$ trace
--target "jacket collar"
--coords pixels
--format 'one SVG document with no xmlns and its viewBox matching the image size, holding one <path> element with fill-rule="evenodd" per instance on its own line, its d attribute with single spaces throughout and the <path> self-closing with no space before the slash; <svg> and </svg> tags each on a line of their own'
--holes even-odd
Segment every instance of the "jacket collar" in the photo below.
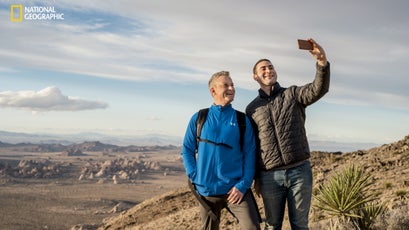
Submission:
<svg viewBox="0 0 409 230">
<path fill-rule="evenodd" d="M 270 95 L 267 95 L 260 87 L 259 92 L 259 96 L 262 98 L 266 99 L 275 97 L 277 93 L 278 94 L 281 90 L 282 88 L 278 82 L 277 82 L 271 87 L 270 91 Z"/>
<path fill-rule="evenodd" d="M 229 104 L 225 106 L 218 105 L 212 104 L 210 108 L 212 110 L 220 112 L 225 111 L 232 109 L 232 104 Z"/>
</svg>

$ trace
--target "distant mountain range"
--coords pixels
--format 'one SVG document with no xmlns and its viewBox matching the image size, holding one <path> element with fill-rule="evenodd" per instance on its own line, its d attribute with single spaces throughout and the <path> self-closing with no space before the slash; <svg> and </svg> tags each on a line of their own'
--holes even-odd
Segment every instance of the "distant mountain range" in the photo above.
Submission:
<svg viewBox="0 0 409 230">
<path fill-rule="evenodd" d="M 140 136 L 119 136 L 107 135 L 99 133 L 88 133 L 66 134 L 53 134 L 39 133 L 35 134 L 29 133 L 20 133 L 14 132 L 0 131 L 0 141 L 2 142 L 14 144 L 21 143 L 46 144 L 59 144 L 68 145 L 80 143 L 85 142 L 91 142 L 98 141 L 103 143 L 108 144 L 123 146 L 133 145 L 142 146 L 160 146 L 171 145 L 180 146 L 182 142 L 182 138 L 178 137 L 162 135 L 158 134 L 152 134 Z"/>
<path fill-rule="evenodd" d="M 162 134 L 152 134 L 137 136 L 116 136 L 97 133 L 58 134 L 36 133 L 38 134 L 0 131 L 0 142 L 12 144 L 24 143 L 39 144 L 52 144 L 71 145 L 86 142 L 99 142 L 110 145 L 129 146 L 166 146 L 170 145 L 177 146 L 182 146 L 183 137 L 160 135 Z M 309 144 L 312 151 L 344 152 L 349 152 L 359 150 L 363 150 L 378 146 L 380 144 L 372 143 L 347 143 L 331 141 L 324 141 L 310 140 Z"/>
<path fill-rule="evenodd" d="M 338 152 L 350 152 L 360 150 L 366 150 L 374 147 L 378 147 L 380 145 L 376 143 L 361 143 L 357 142 L 353 143 L 329 141 L 322 141 L 310 140 L 309 143 L 311 151 L 317 151 Z"/>
</svg>

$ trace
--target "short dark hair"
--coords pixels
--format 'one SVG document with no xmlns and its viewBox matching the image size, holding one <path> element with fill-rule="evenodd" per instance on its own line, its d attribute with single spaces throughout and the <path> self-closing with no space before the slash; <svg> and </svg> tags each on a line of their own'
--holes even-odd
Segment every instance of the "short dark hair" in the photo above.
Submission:
<svg viewBox="0 0 409 230">
<path fill-rule="evenodd" d="M 271 63 L 272 62 L 268 59 L 264 58 L 265 59 L 261 59 L 256 62 L 253 68 L 253 74 L 256 74 L 256 67 L 260 62 L 267 61 Z"/>
</svg>

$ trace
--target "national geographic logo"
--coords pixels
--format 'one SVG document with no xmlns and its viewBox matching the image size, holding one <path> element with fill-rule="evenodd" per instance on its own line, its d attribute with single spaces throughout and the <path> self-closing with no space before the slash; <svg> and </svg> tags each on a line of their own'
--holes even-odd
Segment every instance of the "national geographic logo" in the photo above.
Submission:
<svg viewBox="0 0 409 230">
<path fill-rule="evenodd" d="M 10 6 L 10 20 L 13 22 L 21 22 L 23 18 L 23 6 L 20 4 L 14 4 Z M 16 17 L 16 13 L 17 11 L 17 15 Z"/>
<path fill-rule="evenodd" d="M 23 20 L 40 21 L 47 21 L 64 20 L 64 13 L 62 13 L 56 10 L 54 6 L 24 6 L 24 8 L 22 4 L 12 4 L 10 7 L 10 21 L 15 22 L 22 22 Z"/>
</svg>

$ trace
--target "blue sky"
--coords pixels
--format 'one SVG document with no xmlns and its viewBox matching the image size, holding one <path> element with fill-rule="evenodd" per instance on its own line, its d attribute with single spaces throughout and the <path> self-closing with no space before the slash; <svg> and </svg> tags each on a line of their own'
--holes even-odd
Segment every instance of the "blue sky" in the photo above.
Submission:
<svg viewBox="0 0 409 230">
<path fill-rule="evenodd" d="M 182 137 L 192 114 L 201 108 L 209 106 L 212 102 L 206 83 L 212 74 L 221 70 L 229 70 L 236 87 L 235 107 L 241 111 L 257 95 L 258 85 L 251 77 L 252 65 L 260 58 L 270 58 L 278 73 L 278 80 L 282 86 L 303 85 L 312 81 L 315 73 L 315 62 L 308 52 L 297 50 L 296 39 L 313 37 L 325 49 L 332 68 L 330 92 L 318 102 L 307 108 L 307 132 L 310 140 L 346 142 L 366 142 L 382 144 L 397 141 L 409 134 L 409 82 L 408 77 L 409 55 L 409 1 L 404 1 L 267 1 L 229 0 L 225 1 L 157 0 L 88 1 L 17 0 L 0 2 L 0 112 L 0 130 L 14 132 L 41 133 L 63 133 L 96 132 L 112 135 L 142 135 L 155 133 Z M 58 13 L 64 13 L 64 20 L 10 22 L 10 7 L 13 3 L 28 6 L 53 6 Z"/>
</svg>

